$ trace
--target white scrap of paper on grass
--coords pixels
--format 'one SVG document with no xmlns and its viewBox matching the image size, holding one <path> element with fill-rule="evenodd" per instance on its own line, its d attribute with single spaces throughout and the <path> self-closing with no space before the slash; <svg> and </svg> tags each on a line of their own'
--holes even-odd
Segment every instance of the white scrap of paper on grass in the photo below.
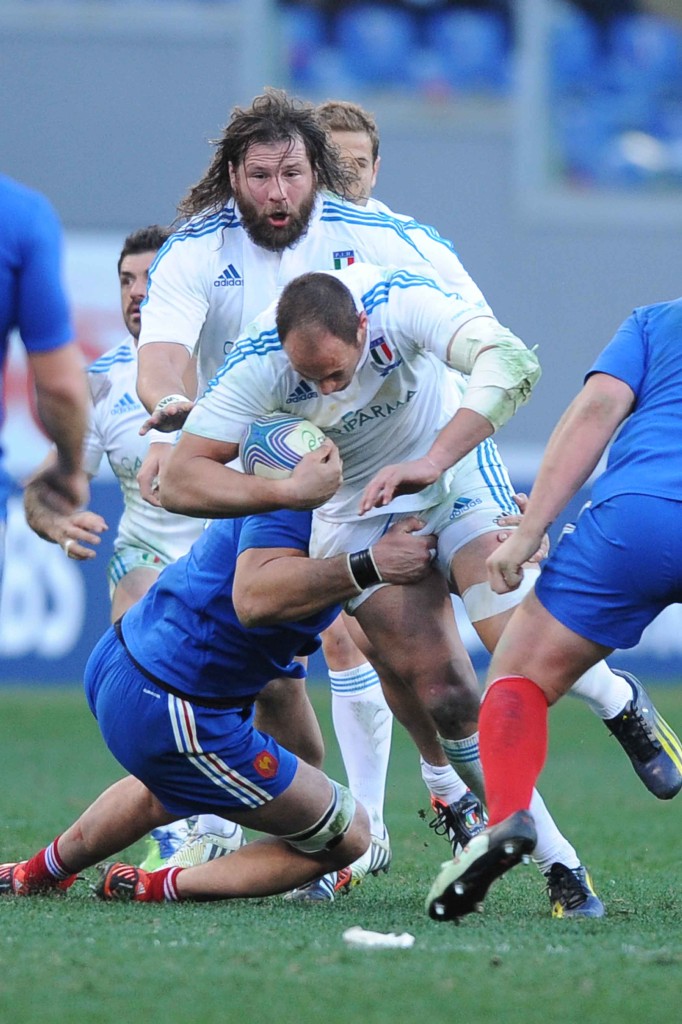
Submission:
<svg viewBox="0 0 682 1024">
<path fill-rule="evenodd" d="M 364 929 L 359 926 L 354 926 L 343 932 L 343 940 L 351 946 L 377 948 L 411 948 L 415 941 L 415 937 L 408 933 L 397 934 L 393 933 L 382 933 Z"/>
</svg>

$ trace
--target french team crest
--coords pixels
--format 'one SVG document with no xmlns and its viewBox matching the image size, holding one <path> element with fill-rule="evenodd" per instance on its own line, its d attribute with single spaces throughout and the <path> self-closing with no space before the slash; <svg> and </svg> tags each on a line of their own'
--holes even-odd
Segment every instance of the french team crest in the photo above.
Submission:
<svg viewBox="0 0 682 1024">
<path fill-rule="evenodd" d="M 334 269 L 340 270 L 350 266 L 355 262 L 355 254 L 353 250 L 347 250 L 345 251 L 341 251 L 333 252 Z"/>
<path fill-rule="evenodd" d="M 369 355 L 371 360 L 371 365 L 381 376 L 385 376 L 392 370 L 399 366 L 402 362 L 402 357 L 398 354 L 395 351 L 382 335 L 370 341 Z"/>
<path fill-rule="evenodd" d="M 273 778 L 276 775 L 279 768 L 279 763 L 277 758 L 266 750 L 262 750 L 255 758 L 253 762 L 253 766 L 260 776 L 267 779 Z"/>
</svg>

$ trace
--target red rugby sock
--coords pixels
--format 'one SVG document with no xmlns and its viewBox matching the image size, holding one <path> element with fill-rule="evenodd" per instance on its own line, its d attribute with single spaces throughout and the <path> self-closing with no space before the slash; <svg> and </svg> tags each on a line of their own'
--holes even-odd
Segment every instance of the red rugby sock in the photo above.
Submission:
<svg viewBox="0 0 682 1024">
<path fill-rule="evenodd" d="M 26 862 L 24 877 L 24 884 L 29 892 L 49 888 L 67 889 L 75 881 L 77 876 L 64 864 L 58 851 L 59 836 L 49 846 L 41 850 Z"/>
<path fill-rule="evenodd" d="M 491 684 L 484 697 L 479 718 L 479 743 L 490 825 L 495 825 L 516 811 L 529 808 L 533 788 L 545 762 L 547 750 L 547 701 L 543 691 L 527 677 L 514 675 L 498 678 Z"/>
<path fill-rule="evenodd" d="M 145 901 L 161 902 L 166 901 L 178 901 L 180 898 L 177 891 L 176 884 L 177 877 L 183 868 L 170 866 L 162 868 L 150 873 L 145 873 L 144 893 L 140 892 L 136 898 Z"/>
</svg>

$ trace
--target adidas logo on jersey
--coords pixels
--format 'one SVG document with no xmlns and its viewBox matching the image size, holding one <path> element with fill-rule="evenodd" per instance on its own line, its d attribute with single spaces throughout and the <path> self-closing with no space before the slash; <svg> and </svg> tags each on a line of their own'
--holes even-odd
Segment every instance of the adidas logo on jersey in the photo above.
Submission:
<svg viewBox="0 0 682 1024">
<path fill-rule="evenodd" d="M 140 408 L 140 403 L 136 400 L 127 392 L 114 404 L 111 410 L 111 415 L 120 415 Z"/>
<path fill-rule="evenodd" d="M 307 381 L 301 380 L 297 386 L 287 398 L 285 403 L 296 403 L 319 397 L 317 392 L 311 388 Z"/>
<path fill-rule="evenodd" d="M 214 282 L 214 286 L 218 287 L 227 286 L 243 286 L 243 280 L 233 264 L 229 264 L 223 271 L 219 277 Z"/>
<path fill-rule="evenodd" d="M 482 504 L 482 498 L 477 498 L 471 499 L 463 497 L 458 499 L 454 502 L 452 510 L 449 518 L 451 521 L 459 518 L 466 513 L 473 510 L 477 506 Z"/>
</svg>

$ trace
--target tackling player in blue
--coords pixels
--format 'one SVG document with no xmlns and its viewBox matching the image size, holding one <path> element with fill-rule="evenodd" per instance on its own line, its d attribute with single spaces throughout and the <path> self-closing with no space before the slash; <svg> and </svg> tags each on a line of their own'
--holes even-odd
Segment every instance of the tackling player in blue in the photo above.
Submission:
<svg viewBox="0 0 682 1024">
<path fill-rule="evenodd" d="M 271 514 L 213 523 L 185 556 L 165 570 L 147 594 L 107 631 L 92 653 L 85 672 L 85 693 L 108 747 L 130 775 L 106 790 L 75 823 L 29 860 L 0 865 L 0 895 L 30 895 L 69 888 L 80 872 L 130 845 L 155 827 L 198 812 L 220 814 L 271 836 L 248 844 L 230 856 L 187 868 L 168 866 L 151 873 L 119 862 L 102 866 L 98 891 L 101 898 L 143 901 L 244 898 L 285 892 L 325 874 L 333 885 L 334 872 L 363 855 L 370 843 L 367 814 L 346 789 L 254 727 L 254 700 L 272 678 L 300 678 L 306 670 L 295 658 L 312 653 L 319 645 L 318 633 L 338 614 L 338 604 L 358 591 L 345 556 L 320 561 L 308 558 L 311 513 L 282 511 Z M 388 534 L 372 550 L 384 578 L 402 585 L 430 574 L 434 537 L 413 534 L 421 524 L 416 518 Z M 320 475 L 329 485 L 340 480 L 340 461 L 334 445 L 329 442 L 305 456 L 295 472 L 297 490 Z"/>
</svg>

